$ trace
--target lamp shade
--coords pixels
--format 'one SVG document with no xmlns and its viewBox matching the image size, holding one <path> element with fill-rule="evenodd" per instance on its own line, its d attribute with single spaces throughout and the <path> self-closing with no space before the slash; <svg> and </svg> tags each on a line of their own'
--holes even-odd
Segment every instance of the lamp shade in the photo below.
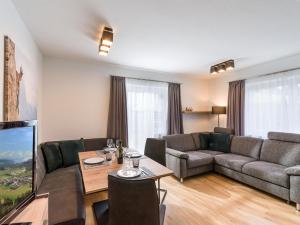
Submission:
<svg viewBox="0 0 300 225">
<path fill-rule="evenodd" d="M 212 106 L 212 114 L 226 114 L 226 107 L 224 106 Z"/>
</svg>

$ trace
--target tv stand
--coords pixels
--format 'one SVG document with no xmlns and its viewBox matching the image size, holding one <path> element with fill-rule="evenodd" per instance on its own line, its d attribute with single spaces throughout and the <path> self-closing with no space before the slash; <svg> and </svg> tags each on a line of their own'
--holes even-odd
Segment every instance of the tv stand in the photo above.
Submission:
<svg viewBox="0 0 300 225">
<path fill-rule="evenodd" d="M 44 194 L 46 195 L 37 195 L 34 200 L 27 205 L 9 224 L 10 225 L 48 225 L 48 194 Z"/>
</svg>

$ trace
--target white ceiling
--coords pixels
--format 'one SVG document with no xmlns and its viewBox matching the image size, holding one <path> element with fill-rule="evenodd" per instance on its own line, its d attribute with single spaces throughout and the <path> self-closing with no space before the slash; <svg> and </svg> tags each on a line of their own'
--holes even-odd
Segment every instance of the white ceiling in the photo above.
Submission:
<svg viewBox="0 0 300 225">
<path fill-rule="evenodd" d="M 300 0 L 126 0 L 13 0 L 15 5 L 43 53 L 52 56 L 104 61 L 117 64 L 155 70 L 178 73 L 191 73 L 204 74 L 208 72 L 210 65 L 232 58 L 237 60 L 238 69 L 252 65 L 295 54 L 300 52 Z M 99 56 L 97 51 L 100 29 L 105 25 L 109 25 L 115 30 L 115 36 L 114 43 L 108 57 Z"/>
</svg>

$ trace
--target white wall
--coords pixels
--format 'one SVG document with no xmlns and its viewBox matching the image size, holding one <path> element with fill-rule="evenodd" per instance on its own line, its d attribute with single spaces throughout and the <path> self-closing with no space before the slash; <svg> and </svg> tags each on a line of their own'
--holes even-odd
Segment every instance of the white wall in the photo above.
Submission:
<svg viewBox="0 0 300 225">
<path fill-rule="evenodd" d="M 208 83 L 209 87 L 209 93 L 208 91 L 210 101 L 210 105 L 214 105 L 227 106 L 228 90 L 230 80 L 231 81 L 251 78 L 257 76 L 290 69 L 300 67 L 300 54 L 292 56 L 283 58 L 268 62 L 246 68 L 241 70 L 237 70 L 230 73 L 225 73 L 217 75 L 218 77 L 214 79 L 209 79 Z M 217 123 L 217 117 L 212 114 L 209 118 L 209 128 L 211 131 Z M 226 115 L 220 115 L 220 126 L 226 126 Z"/>
<path fill-rule="evenodd" d="M 108 76 L 112 75 L 136 77 L 156 80 L 178 82 L 182 83 L 182 106 L 192 106 L 195 110 L 202 106 L 206 106 L 208 102 L 208 96 L 207 81 L 182 78 L 178 75 L 173 75 L 150 71 L 143 71 L 138 69 L 123 67 L 105 63 L 70 60 L 46 57 L 44 63 L 43 96 L 43 141 L 65 139 L 102 137 L 106 136 L 109 101 L 110 80 Z M 185 132 L 190 132 L 203 130 L 207 130 L 208 124 L 207 116 L 184 116 L 184 126 Z"/>
<path fill-rule="evenodd" d="M 16 50 L 16 62 L 18 70 L 22 64 L 24 74 L 21 82 L 20 105 L 20 119 L 22 120 L 39 119 L 40 121 L 40 113 L 38 109 L 40 98 L 40 90 L 42 77 L 43 67 L 42 65 L 43 57 L 26 26 L 19 15 L 13 4 L 10 0 L 1 0 L 0 11 L 0 83 L 0 121 L 3 121 L 3 99 L 4 77 L 4 35 L 9 36 L 15 44 Z"/>
</svg>

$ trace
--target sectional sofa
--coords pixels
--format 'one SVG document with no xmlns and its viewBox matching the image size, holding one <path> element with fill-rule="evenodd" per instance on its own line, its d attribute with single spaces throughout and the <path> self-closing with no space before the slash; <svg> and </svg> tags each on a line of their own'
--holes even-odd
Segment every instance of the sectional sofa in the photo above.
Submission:
<svg viewBox="0 0 300 225">
<path fill-rule="evenodd" d="M 295 134 L 275 132 L 269 132 L 268 139 L 264 140 L 259 138 L 238 136 L 231 136 L 230 152 L 226 153 L 219 151 L 203 150 L 199 150 L 200 144 L 199 133 L 164 136 L 167 143 L 166 156 L 166 161 L 167 167 L 173 170 L 175 175 L 183 182 L 183 178 L 211 171 L 214 171 L 256 188 L 272 194 L 288 201 L 295 202 L 297 210 L 300 210 L 300 134 Z M 216 128 L 214 132 L 233 133 L 229 130 Z"/>
<path fill-rule="evenodd" d="M 49 173 L 46 172 L 46 166 L 43 151 L 44 146 L 50 143 L 59 146 L 66 141 L 56 141 L 43 143 L 39 146 L 36 158 L 36 184 L 37 194 L 42 194 L 49 193 L 48 218 L 49 218 L 48 225 L 85 225 L 85 216 L 84 192 L 82 184 L 82 178 L 79 165 L 75 165 L 59 168 Z M 84 147 L 84 151 L 103 149 L 106 145 L 106 138 L 97 138 L 95 139 L 83 139 Z"/>
</svg>

